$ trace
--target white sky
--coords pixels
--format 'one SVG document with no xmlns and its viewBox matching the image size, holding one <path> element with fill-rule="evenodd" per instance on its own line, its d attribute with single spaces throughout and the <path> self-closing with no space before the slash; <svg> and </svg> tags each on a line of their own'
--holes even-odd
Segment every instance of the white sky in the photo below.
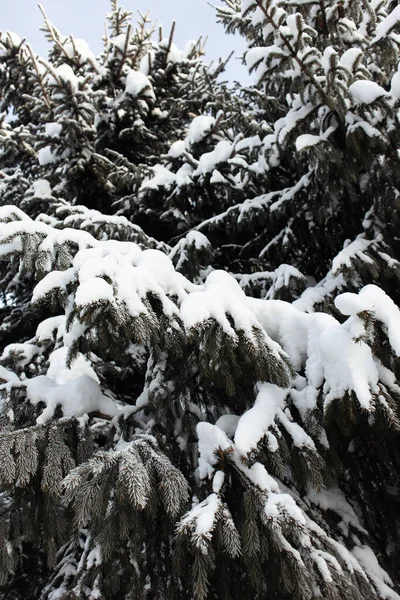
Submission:
<svg viewBox="0 0 400 600">
<path fill-rule="evenodd" d="M 221 56 L 225 57 L 234 49 L 238 58 L 246 45 L 240 36 L 226 36 L 222 25 L 216 23 L 215 11 L 206 0 L 119 0 L 119 5 L 132 11 L 134 18 L 138 9 L 145 13 L 150 7 L 152 20 L 157 19 L 164 29 L 164 36 L 167 37 L 173 18 L 177 23 L 174 41 L 181 49 L 187 40 L 196 39 L 201 35 L 209 35 L 206 47 L 208 60 Z M 72 35 L 86 40 L 95 54 L 101 50 L 101 39 L 104 29 L 105 14 L 110 10 L 109 0 L 41 0 L 49 19 L 60 31 L 63 35 Z M 43 33 L 38 30 L 44 21 L 35 0 L 0 0 L 0 30 L 10 30 L 29 41 L 35 52 L 45 55 L 47 43 Z M 245 71 L 237 58 L 233 57 L 230 62 L 226 77 L 241 80 L 247 79 Z M 214 0 L 214 4 L 219 5 L 218 0 Z"/>
</svg>

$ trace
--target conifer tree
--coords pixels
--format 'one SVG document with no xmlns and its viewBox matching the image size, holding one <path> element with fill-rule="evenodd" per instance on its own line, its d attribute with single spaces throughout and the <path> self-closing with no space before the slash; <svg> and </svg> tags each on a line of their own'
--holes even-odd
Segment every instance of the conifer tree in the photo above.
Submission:
<svg viewBox="0 0 400 600">
<path fill-rule="evenodd" d="M 202 42 L 190 42 L 182 52 L 173 44 L 174 24 L 166 37 L 153 29 L 145 13 L 134 27 L 130 13 L 112 2 L 102 54 L 96 58 L 83 40 L 63 36 L 44 16 L 44 31 L 51 45 L 47 60 L 39 57 L 13 33 L 0 32 L 0 264 L 2 300 L 0 334 L 0 595 L 6 600 L 104 599 L 223 600 L 367 600 L 400 598 L 399 551 L 400 310 L 398 304 L 398 77 L 400 9 L 389 2 L 258 0 L 227 0 L 216 12 L 228 31 L 243 34 L 250 44 L 244 59 L 258 81 L 253 87 L 231 89 L 216 80 L 225 63 L 210 68 L 202 60 Z"/>
</svg>

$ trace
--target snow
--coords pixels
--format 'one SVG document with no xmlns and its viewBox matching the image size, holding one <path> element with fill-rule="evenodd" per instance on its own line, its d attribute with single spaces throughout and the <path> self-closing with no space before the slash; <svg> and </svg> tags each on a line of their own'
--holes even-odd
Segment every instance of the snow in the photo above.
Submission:
<svg viewBox="0 0 400 600">
<path fill-rule="evenodd" d="M 184 51 L 183 52 L 183 56 L 186 58 L 190 57 L 192 55 L 193 51 L 196 47 L 198 44 L 198 40 L 188 40 L 185 45 Z"/>
<path fill-rule="evenodd" d="M 299 152 L 306 148 L 319 144 L 323 139 L 320 135 L 303 134 L 296 139 L 296 148 L 297 152 Z"/>
<path fill-rule="evenodd" d="M 306 522 L 305 516 L 303 512 L 292 497 L 288 494 L 287 494 L 273 492 L 269 494 L 264 510 L 266 517 L 270 519 L 278 519 L 282 517 L 282 513 L 284 513 L 298 523 L 299 525 L 304 526 Z"/>
<path fill-rule="evenodd" d="M 7 37 L 15 48 L 19 48 L 22 44 L 22 40 L 19 35 L 11 31 L 6 31 L 8 32 L 0 32 L 0 41 L 2 36 L 7 36 Z"/>
<path fill-rule="evenodd" d="M 236 415 L 231 414 L 227 414 L 222 416 L 216 421 L 215 425 L 225 432 L 228 437 L 234 437 L 240 417 Z"/>
<path fill-rule="evenodd" d="M 195 176 L 199 176 L 199 175 L 213 172 L 216 167 L 222 163 L 226 162 L 230 158 L 232 154 L 232 144 L 229 142 L 224 140 L 217 143 L 215 148 L 211 152 L 203 153 L 200 158 L 198 166 L 194 173 Z"/>
<path fill-rule="evenodd" d="M 210 495 L 202 502 L 193 507 L 181 520 L 179 525 L 184 525 L 187 523 L 195 522 L 194 536 L 198 538 L 206 537 L 207 539 L 211 539 L 211 534 L 216 524 L 217 518 L 217 514 L 219 511 L 221 506 L 221 502 L 217 494 L 214 493 Z M 201 539 L 197 539 L 198 543 L 201 544 Z"/>
<path fill-rule="evenodd" d="M 316 564 L 318 569 L 324 580 L 328 583 L 332 583 L 333 579 L 328 567 L 327 563 L 321 552 L 322 551 L 317 551 L 319 550 L 310 553 L 310 557 L 313 559 Z M 341 570 L 339 565 L 339 570 Z"/>
<path fill-rule="evenodd" d="M 72 58 L 78 56 L 81 62 L 85 62 L 89 61 L 95 65 L 97 65 L 96 59 L 85 40 L 78 38 L 66 38 L 63 42 L 63 47 L 68 56 Z"/>
<path fill-rule="evenodd" d="M 126 77 L 125 84 L 125 94 L 128 94 L 135 98 L 140 96 L 144 96 L 155 100 L 155 94 L 151 83 L 147 76 L 143 73 L 139 71 L 130 70 Z"/>
<path fill-rule="evenodd" d="M 170 156 L 173 158 L 179 158 L 185 151 L 185 141 L 183 140 L 178 140 L 171 145 L 169 150 L 168 152 L 168 156 Z"/>
<path fill-rule="evenodd" d="M 211 176 L 210 181 L 211 184 L 226 183 L 226 180 L 220 172 L 216 169 L 214 169 Z"/>
<path fill-rule="evenodd" d="M 79 78 L 75 74 L 72 68 L 68 65 L 64 63 L 59 66 L 55 69 L 58 79 L 59 79 L 66 84 L 69 84 L 71 87 L 73 92 L 76 93 L 79 89 Z M 53 78 L 51 75 L 50 77 L 51 81 Z"/>
<path fill-rule="evenodd" d="M 252 339 L 253 335 L 253 327 L 259 328 L 259 324 L 253 313 L 246 305 L 246 297 L 236 280 L 224 271 L 216 270 L 209 274 L 201 291 L 191 292 L 183 302 L 180 309 L 182 319 L 186 328 L 189 329 L 209 319 L 214 319 L 228 335 L 236 339 L 235 329 L 243 332 Z M 234 320 L 235 330 L 230 324 L 227 314 Z M 264 339 L 268 344 L 268 337 Z M 271 349 L 275 344 L 271 343 Z"/>
<path fill-rule="evenodd" d="M 359 48 L 355 47 L 349 49 L 342 54 L 340 58 L 340 64 L 346 68 L 351 72 L 353 72 L 356 64 L 359 59 L 363 56 L 363 51 Z"/>
<path fill-rule="evenodd" d="M 36 337 L 38 342 L 42 342 L 52 340 L 55 332 L 56 332 L 56 338 L 62 338 L 65 331 L 65 315 L 59 315 L 61 316 L 51 317 L 42 321 L 38 326 L 36 332 Z"/>
<path fill-rule="evenodd" d="M 52 271 L 35 287 L 33 299 L 37 300 L 54 288 L 58 287 L 64 289 L 67 284 L 77 278 L 79 282 L 75 300 L 81 308 L 89 303 L 106 301 L 116 303 L 124 303 L 131 316 L 135 317 L 140 314 L 148 314 L 148 308 L 143 302 L 149 292 L 153 292 L 159 299 L 162 304 L 164 314 L 178 317 L 178 309 L 169 296 L 173 296 L 182 299 L 186 297 L 187 293 L 184 286 L 192 287 L 190 283 L 181 275 L 175 271 L 170 259 L 162 251 L 148 249 L 142 252 L 136 244 L 129 242 L 106 241 L 102 242 L 89 237 L 97 247 L 80 250 L 73 259 L 73 267 L 65 271 Z M 109 278 L 112 282 L 112 286 L 106 282 L 104 278 Z"/>
<path fill-rule="evenodd" d="M 193 182 L 192 180 L 192 176 L 194 171 L 193 166 L 188 163 L 186 163 L 177 171 L 176 176 L 176 183 L 178 187 L 186 186 L 186 185 L 190 186 Z"/>
<path fill-rule="evenodd" d="M 45 146 L 39 150 L 37 154 L 39 163 L 42 166 L 55 162 L 57 158 L 52 149 L 51 146 Z"/>
<path fill-rule="evenodd" d="M 236 447 L 239 453 L 243 455 L 247 454 L 256 448 L 258 443 L 266 434 L 269 428 L 274 425 L 275 418 L 279 409 L 283 409 L 288 390 L 269 383 L 258 383 L 258 392 L 254 406 L 242 415 L 238 423 L 234 439 Z"/>
<path fill-rule="evenodd" d="M 188 245 L 192 245 L 199 250 L 205 248 L 210 248 L 210 243 L 208 239 L 205 235 L 200 232 L 192 230 L 193 231 L 189 231 L 185 238 Z"/>
<path fill-rule="evenodd" d="M 87 376 L 94 380 L 97 383 L 99 383 L 99 379 L 93 368 L 87 358 L 79 352 L 72 363 L 71 367 L 67 368 L 68 348 L 66 345 L 53 351 L 49 357 L 49 366 L 47 372 L 47 377 L 49 377 L 58 384 L 63 384 L 82 376 Z"/>
<path fill-rule="evenodd" d="M 110 39 L 111 44 L 117 48 L 123 53 L 125 48 L 126 42 L 126 33 L 122 33 L 117 36 L 114 37 Z"/>
<path fill-rule="evenodd" d="M 300 370 L 305 364 L 307 356 L 308 337 L 311 324 L 309 316 L 303 313 L 292 305 L 286 302 L 279 300 L 260 300 L 252 298 L 246 298 L 246 304 L 256 317 L 258 321 L 263 327 L 271 339 L 279 343 L 285 352 L 289 355 L 290 359 L 296 370 Z"/>
<path fill-rule="evenodd" d="M 369 347 L 364 341 L 355 342 L 349 332 L 337 328 L 320 333 L 320 350 L 325 380 L 324 389 L 326 406 L 334 399 L 343 397 L 346 392 L 354 391 L 362 408 L 369 410 L 371 394 L 379 391 L 378 384 L 379 376 Z"/>
<path fill-rule="evenodd" d="M 365 545 L 355 546 L 352 551 L 353 554 L 357 559 L 374 582 L 380 596 L 382 598 L 390 600 L 399 600 L 400 596 L 389 588 L 387 584 L 393 586 L 393 582 L 389 576 L 380 566 L 374 553 L 370 547 Z"/>
<path fill-rule="evenodd" d="M 184 57 L 184 53 L 178 49 L 178 48 L 174 43 L 170 43 L 169 38 L 163 38 L 159 43 L 159 47 L 166 50 L 169 48 L 169 51 L 165 60 L 169 63 L 180 63 Z"/>
<path fill-rule="evenodd" d="M 192 122 L 190 123 L 186 139 L 188 143 L 189 147 L 200 142 L 209 135 L 213 128 L 215 124 L 215 117 L 205 115 L 201 115 L 194 118 Z"/>
<path fill-rule="evenodd" d="M 224 483 L 225 475 L 223 471 L 217 471 L 214 476 L 213 481 L 213 492 L 217 494 L 219 494 Z"/>
<path fill-rule="evenodd" d="M 25 366 L 32 361 L 35 356 L 40 353 L 41 349 L 39 346 L 26 342 L 24 343 L 13 343 L 6 346 L 3 351 L 1 355 L 1 360 L 5 360 L 12 357 L 12 355 L 16 355 L 20 354 L 22 358 L 18 358 L 17 361 L 21 366 Z"/>
<path fill-rule="evenodd" d="M 214 467 L 218 460 L 218 458 L 215 454 L 219 449 L 223 451 L 232 449 L 232 443 L 224 432 L 218 426 L 205 422 L 199 422 L 196 428 L 198 439 L 199 463 L 199 477 L 202 479 L 211 477 L 214 472 Z"/>
<path fill-rule="evenodd" d="M 33 193 L 34 197 L 43 198 L 52 198 L 52 194 L 51 187 L 49 181 L 48 181 L 44 179 L 39 179 L 41 180 L 34 181 L 30 189 L 34 192 Z"/>
<path fill-rule="evenodd" d="M 376 83 L 372 81 L 366 80 L 358 80 L 349 86 L 349 92 L 353 99 L 356 105 L 366 104 L 368 105 L 374 102 L 380 98 L 384 97 L 388 95 L 386 91 L 380 86 Z"/>
<path fill-rule="evenodd" d="M 264 301 L 247 297 L 246 302 L 271 339 L 277 342 L 288 355 L 297 371 L 305 368 L 308 385 L 299 391 L 291 391 L 301 415 L 316 402 L 318 388 L 324 384 L 325 400 L 325 407 L 334 399 L 341 398 L 348 392 L 355 392 L 361 407 L 367 410 L 371 410 L 371 394 L 377 393 L 379 377 L 377 366 L 368 345 L 362 341 L 354 342 L 354 331 L 350 323 L 342 325 L 332 317 L 323 313 L 308 314 L 302 313 L 294 306 L 282 301 L 274 300 Z M 396 334 L 398 323 L 398 309 L 394 310 L 392 301 L 378 288 L 379 292 L 373 291 L 372 297 L 376 303 L 376 293 L 381 300 L 381 311 L 378 317 L 387 325 L 389 338 L 395 349 L 400 350 L 400 339 Z M 366 292 L 360 292 L 361 301 L 371 307 L 371 294 L 366 286 Z M 342 307 L 339 295 L 337 307 Z"/>
<path fill-rule="evenodd" d="M 286 430 L 291 437 L 295 446 L 299 448 L 308 448 L 315 451 L 316 449 L 315 445 L 312 439 L 305 431 L 301 426 L 292 420 L 290 413 L 287 408 L 285 411 L 280 408 L 277 411 L 277 418 Z"/>
<path fill-rule="evenodd" d="M 75 301 L 78 308 L 86 307 L 87 305 L 108 302 L 113 303 L 114 299 L 113 287 L 103 279 L 99 277 L 92 277 L 91 279 L 80 284 L 75 295 Z"/>
<path fill-rule="evenodd" d="M 371 44 L 379 42 L 382 38 L 386 37 L 391 30 L 399 23 L 400 19 L 400 5 L 394 8 L 376 27 L 376 36 L 372 39 Z"/>
<path fill-rule="evenodd" d="M 277 120 L 274 126 L 275 134 L 277 141 L 281 144 L 283 144 L 286 138 L 295 128 L 299 126 L 299 122 L 304 121 L 311 112 L 315 110 L 314 104 L 310 103 L 308 104 L 299 104 L 301 105 L 294 104 L 285 117 Z"/>
<path fill-rule="evenodd" d="M 276 480 L 270 475 L 262 464 L 257 462 L 252 465 L 251 468 L 246 467 L 238 456 L 235 461 L 236 464 L 240 469 L 248 478 L 249 480 L 261 490 L 265 492 L 274 492 L 278 493 L 280 490 L 279 486 Z"/>
<path fill-rule="evenodd" d="M 258 46 L 258 47 L 248 49 L 246 52 L 245 57 L 246 64 L 249 69 L 251 69 L 258 63 L 265 59 L 268 54 L 271 50 L 271 47 L 267 48 L 262 47 Z M 282 54 L 282 50 L 278 49 L 281 54 Z M 277 48 L 276 46 L 273 48 Z"/>
<path fill-rule="evenodd" d="M 350 525 L 361 532 L 365 534 L 368 532 L 360 525 L 359 519 L 343 493 L 339 488 L 332 488 L 319 491 L 309 487 L 306 498 L 324 510 L 331 510 L 338 514 L 342 520 L 341 524 L 345 526 L 344 534 L 348 536 L 348 526 Z"/>
<path fill-rule="evenodd" d="M 152 167 L 153 177 L 145 181 L 141 186 L 141 190 L 152 189 L 156 190 L 163 187 L 168 188 L 172 187 L 175 182 L 176 178 L 174 174 L 170 170 L 165 167 L 161 165 L 157 165 Z"/>
<path fill-rule="evenodd" d="M 20 380 L 18 376 L 13 372 L 0 365 L 0 381 L 4 381 L 14 387 L 19 387 L 22 385 Z M 4 384 L 0 384 L 0 389 L 2 389 Z"/>
<path fill-rule="evenodd" d="M 88 413 L 97 411 L 110 416 L 115 416 L 120 413 L 115 402 L 103 395 L 98 384 L 90 377 L 86 375 L 76 378 L 66 383 L 58 385 L 52 378 L 42 375 L 28 380 L 26 384 L 27 393 L 27 397 L 33 405 L 37 405 L 42 401 L 46 406 L 36 421 L 39 424 L 43 424 L 48 420 L 52 418 L 57 406 L 61 407 L 64 416 L 69 417 L 80 417 Z"/>
<path fill-rule="evenodd" d="M 74 270 L 72 267 L 63 271 L 54 271 L 47 274 L 34 288 L 32 298 L 32 303 L 38 302 L 51 292 L 56 289 L 64 291 L 66 290 L 67 285 L 73 281 L 75 274 Z"/>
<path fill-rule="evenodd" d="M 335 299 L 335 305 L 342 314 L 351 316 L 353 319 L 350 323 L 350 325 L 354 323 L 354 318 L 359 313 L 366 311 L 370 311 L 374 313 L 377 319 L 383 323 L 386 327 L 390 344 L 398 357 L 400 354 L 400 312 L 398 308 L 388 295 L 376 285 L 371 284 L 364 287 L 358 294 L 348 293 L 342 294 Z"/>
<path fill-rule="evenodd" d="M 58 123 L 55 122 L 45 123 L 45 134 L 50 137 L 58 137 L 61 133 L 62 129 L 62 125 Z"/>
</svg>

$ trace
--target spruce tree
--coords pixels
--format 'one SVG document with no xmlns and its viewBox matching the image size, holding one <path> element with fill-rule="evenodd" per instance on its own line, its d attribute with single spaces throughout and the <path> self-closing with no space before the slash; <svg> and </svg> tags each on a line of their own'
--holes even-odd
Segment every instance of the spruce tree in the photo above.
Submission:
<svg viewBox="0 0 400 600">
<path fill-rule="evenodd" d="M 50 50 L 47 59 L 36 56 L 30 46 L 11 33 L 0 32 L 0 265 L 2 298 L 0 336 L 0 594 L 5 600 L 102 599 L 291 600 L 400 599 L 399 461 L 400 387 L 398 383 L 400 348 L 398 213 L 399 8 L 387 1 L 227 0 L 216 12 L 228 32 L 244 35 L 250 44 L 244 60 L 257 77 L 255 86 L 231 89 L 217 79 L 225 64 L 205 65 L 202 42 L 190 42 L 182 52 L 174 45 L 174 24 L 166 35 L 154 29 L 145 13 L 134 27 L 129 13 L 112 1 L 102 55 L 95 57 L 85 41 L 63 36 L 42 13 Z"/>
</svg>

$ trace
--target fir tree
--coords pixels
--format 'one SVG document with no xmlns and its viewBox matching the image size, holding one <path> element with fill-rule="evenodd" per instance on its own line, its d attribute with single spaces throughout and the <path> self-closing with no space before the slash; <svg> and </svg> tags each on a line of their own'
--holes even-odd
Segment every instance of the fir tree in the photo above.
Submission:
<svg viewBox="0 0 400 600">
<path fill-rule="evenodd" d="M 400 311 L 398 307 L 398 111 L 399 9 L 389 2 L 258 0 L 227 0 L 217 13 L 229 32 L 244 34 L 250 44 L 244 59 L 257 76 L 256 86 L 233 90 L 216 80 L 225 63 L 209 68 L 203 61 L 201 40 L 179 51 L 173 43 L 174 24 L 166 37 L 153 29 L 146 14 L 133 27 L 130 13 L 112 3 L 102 55 L 96 58 L 83 40 L 63 36 L 45 17 L 44 30 L 51 45 L 47 60 L 39 57 L 14 34 L 0 33 L 0 192 L 0 243 L 2 307 L 0 377 L 0 593 L 4 599 L 54 600 L 58 598 L 242 600 L 399 599 L 399 549 Z"/>
</svg>

